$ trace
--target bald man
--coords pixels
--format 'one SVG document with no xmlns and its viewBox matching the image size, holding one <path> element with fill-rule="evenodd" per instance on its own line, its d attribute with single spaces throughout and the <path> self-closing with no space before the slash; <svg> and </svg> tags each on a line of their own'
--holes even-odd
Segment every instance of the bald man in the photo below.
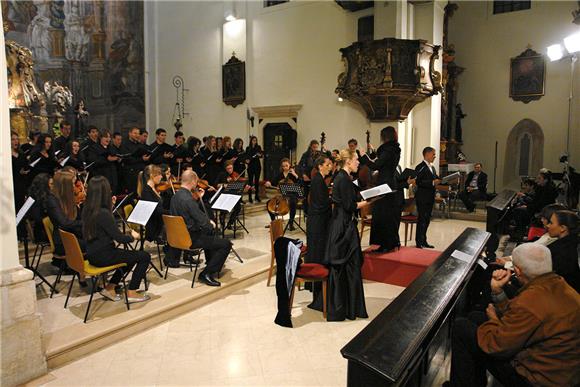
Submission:
<svg viewBox="0 0 580 387">
<path fill-rule="evenodd" d="M 230 252 L 232 244 L 228 240 L 214 236 L 215 223 L 209 219 L 206 213 L 201 206 L 203 206 L 202 199 L 204 192 L 203 190 L 199 190 L 200 197 L 199 201 L 193 199 L 192 192 L 197 186 L 198 178 L 196 173 L 191 170 L 185 170 L 181 177 L 181 188 L 176 192 L 171 201 L 170 211 L 171 215 L 183 217 L 192 241 L 192 248 L 203 248 L 206 261 L 206 266 L 199 276 L 199 280 L 210 286 L 221 286 L 220 282 L 214 278 L 221 271 L 222 267 Z M 167 262 L 171 264 L 176 262 Z"/>
</svg>

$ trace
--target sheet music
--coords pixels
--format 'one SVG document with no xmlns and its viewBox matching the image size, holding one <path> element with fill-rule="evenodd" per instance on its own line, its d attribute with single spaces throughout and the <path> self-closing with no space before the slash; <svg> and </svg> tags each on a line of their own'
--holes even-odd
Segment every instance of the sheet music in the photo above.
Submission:
<svg viewBox="0 0 580 387">
<path fill-rule="evenodd" d="M 35 201 L 32 197 L 28 197 L 27 199 L 16 215 L 16 225 L 18 226 L 21 221 L 32 206 L 33 205 Z"/>
<path fill-rule="evenodd" d="M 62 151 L 60 150 L 59 150 L 55 152 L 55 156 L 59 156 L 57 155 Z"/>
<path fill-rule="evenodd" d="M 357 179 L 353 181 L 353 184 L 358 187 L 359 187 L 359 183 L 358 179 Z"/>
<path fill-rule="evenodd" d="M 91 163 L 85 166 L 85 169 L 87 169 L 91 167 L 95 162 L 91 162 Z"/>
<path fill-rule="evenodd" d="M 128 223 L 132 223 L 137 224 L 144 226 L 146 225 L 149 219 L 155 210 L 158 204 L 159 203 L 155 202 L 140 200 L 136 205 L 127 220 Z"/>
<path fill-rule="evenodd" d="M 70 156 L 67 156 L 67 157 L 63 159 L 60 163 L 61 167 L 64 167 L 66 163 L 70 158 Z"/>
<path fill-rule="evenodd" d="M 241 195 L 233 195 L 224 193 L 219 196 L 211 208 L 224 211 L 231 212 L 234 207 L 238 202 L 241 198 Z"/>
<path fill-rule="evenodd" d="M 458 179 L 459 179 L 461 175 L 460 172 L 455 172 L 451 174 L 442 178 L 441 183 L 447 183 L 453 180 Z"/>
<path fill-rule="evenodd" d="M 213 204 L 218 197 L 221 192 L 222 191 L 224 186 L 223 185 L 219 187 L 219 188 L 209 201 L 210 205 Z"/>
<path fill-rule="evenodd" d="M 381 195 L 387 194 L 393 192 L 389 186 L 388 184 L 383 184 L 376 187 L 371 188 L 360 192 L 361 195 L 364 200 L 367 200 L 374 197 Z"/>
<path fill-rule="evenodd" d="M 34 162 L 33 162 L 29 164 L 30 166 L 30 167 L 34 168 L 38 163 L 40 161 L 42 157 L 37 158 Z"/>
</svg>

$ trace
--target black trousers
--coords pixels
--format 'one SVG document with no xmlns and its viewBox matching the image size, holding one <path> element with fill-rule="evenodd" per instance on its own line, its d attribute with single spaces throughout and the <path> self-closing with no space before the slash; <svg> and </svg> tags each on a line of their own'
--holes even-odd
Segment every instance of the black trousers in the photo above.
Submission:
<svg viewBox="0 0 580 387">
<path fill-rule="evenodd" d="M 259 197 L 259 181 L 261 173 L 261 169 L 258 169 L 248 168 L 248 184 L 255 189 L 255 191 L 254 195 L 257 200 Z M 248 196 L 251 200 L 252 196 L 252 192 L 250 189 L 248 192 Z"/>
<path fill-rule="evenodd" d="M 232 245 L 231 241 L 215 236 L 202 236 L 192 235 L 193 245 L 194 248 L 203 248 L 206 261 L 206 266 L 202 273 L 212 274 L 220 272 L 230 252 Z"/>
<path fill-rule="evenodd" d="M 511 387 L 532 386 L 523 376 L 519 375 L 511 365 L 509 359 L 502 359 L 487 354 L 482 351 L 478 344 L 477 337 L 477 327 L 487 320 L 487 316 L 482 312 L 473 312 L 466 318 L 457 318 L 454 323 L 452 330 L 451 382 L 451 386 L 456 387 L 462 387 L 466 386 L 475 387 L 485 387 L 487 383 L 486 370 L 488 370 L 502 385 Z"/>
<path fill-rule="evenodd" d="M 487 196 L 486 194 L 477 190 L 470 192 L 469 193 L 466 189 L 459 194 L 460 199 L 468 210 L 471 211 L 475 208 L 475 204 L 474 201 L 477 200 L 484 200 L 488 197 Z"/>
<path fill-rule="evenodd" d="M 432 202 L 422 203 L 424 202 L 417 202 L 418 220 L 416 232 L 416 236 L 415 240 L 417 245 L 423 245 L 427 243 L 427 238 L 426 236 L 432 214 L 433 207 L 434 203 Z"/>
<path fill-rule="evenodd" d="M 146 273 L 151 260 L 150 254 L 144 251 L 125 250 L 123 249 L 116 248 L 104 251 L 101 251 L 97 254 L 89 255 L 89 262 L 96 267 L 103 267 L 121 263 L 126 263 L 127 267 L 116 270 L 111 278 L 110 283 L 117 284 L 121 281 L 123 275 L 129 271 L 134 270 L 129 285 L 129 290 L 137 290 Z"/>
</svg>

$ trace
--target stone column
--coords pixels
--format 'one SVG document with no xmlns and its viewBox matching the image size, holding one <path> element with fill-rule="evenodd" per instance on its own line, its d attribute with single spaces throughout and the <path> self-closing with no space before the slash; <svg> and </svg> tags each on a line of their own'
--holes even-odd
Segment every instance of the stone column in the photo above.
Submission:
<svg viewBox="0 0 580 387">
<path fill-rule="evenodd" d="M 441 94 L 437 94 L 422 103 L 418 104 L 413 110 L 413 141 L 412 158 L 411 163 L 416 164 L 422 160 L 422 149 L 428 145 L 436 149 L 437 155 L 439 155 L 440 145 L 441 99 Z M 443 25 L 444 9 L 445 3 L 438 0 L 436 1 L 427 3 L 415 4 L 413 8 L 413 13 L 414 39 L 422 39 L 436 45 L 441 45 L 443 36 Z M 436 68 L 441 74 L 442 60 L 440 59 L 436 62 Z M 439 165 L 439 159 L 434 162 L 437 169 Z M 440 52 L 440 58 L 442 57 L 442 52 Z"/>
<path fill-rule="evenodd" d="M 0 71 L 0 212 L 0 244 L 1 248 L 0 259 L 0 386 L 13 386 L 21 384 L 43 375 L 47 372 L 47 368 L 45 354 L 41 339 L 41 325 L 40 318 L 36 310 L 36 287 L 30 271 L 23 268 L 19 263 L 18 248 L 16 230 L 11 167 L 10 134 L 7 81 L 6 71 Z M 6 69 L 6 58 L 4 52 L 0 56 L 0 69 Z M 4 47 L 4 34 L 0 34 L 0 46 Z"/>
</svg>

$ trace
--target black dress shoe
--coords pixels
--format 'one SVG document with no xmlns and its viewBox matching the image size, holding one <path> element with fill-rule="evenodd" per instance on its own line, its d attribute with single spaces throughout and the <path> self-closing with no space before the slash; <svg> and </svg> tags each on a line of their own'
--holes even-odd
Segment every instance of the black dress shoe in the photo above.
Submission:
<svg viewBox="0 0 580 387">
<path fill-rule="evenodd" d="M 203 273 L 201 273 L 198 278 L 199 280 L 209 286 L 221 286 L 221 283 L 218 281 L 212 278 L 209 274 Z"/>
<path fill-rule="evenodd" d="M 165 259 L 163 261 L 166 266 L 172 268 L 179 268 L 180 266 L 179 262 L 175 260 L 171 260 Z"/>
<path fill-rule="evenodd" d="M 433 249 L 434 247 L 434 246 L 427 243 L 426 243 L 422 245 L 422 247 L 429 248 L 429 249 Z"/>
<path fill-rule="evenodd" d="M 416 243 L 416 248 L 422 249 L 424 246 L 422 244 L 418 243 Z"/>
</svg>

